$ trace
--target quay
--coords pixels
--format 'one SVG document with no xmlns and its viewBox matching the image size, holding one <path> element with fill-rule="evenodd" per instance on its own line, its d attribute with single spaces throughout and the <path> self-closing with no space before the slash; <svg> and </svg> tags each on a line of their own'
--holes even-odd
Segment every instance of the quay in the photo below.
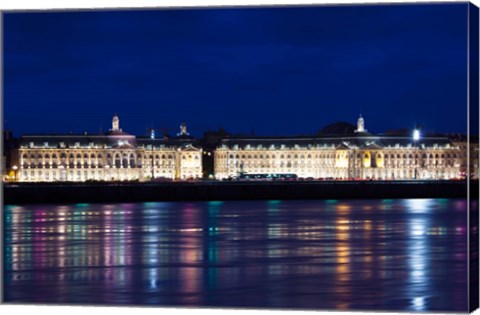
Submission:
<svg viewBox="0 0 480 315">
<path fill-rule="evenodd" d="M 349 199 L 446 198 L 466 198 L 469 190 L 471 198 L 478 198 L 478 181 L 467 182 L 463 180 L 453 181 L 432 181 L 412 180 L 410 181 L 296 181 L 292 182 L 286 181 L 270 182 L 222 181 L 126 183 L 122 182 L 114 183 L 26 183 L 4 184 L 4 204 L 76 203 L 81 202 L 140 202 L 163 201 L 197 201 L 220 200 L 277 200 L 300 199 Z"/>
</svg>

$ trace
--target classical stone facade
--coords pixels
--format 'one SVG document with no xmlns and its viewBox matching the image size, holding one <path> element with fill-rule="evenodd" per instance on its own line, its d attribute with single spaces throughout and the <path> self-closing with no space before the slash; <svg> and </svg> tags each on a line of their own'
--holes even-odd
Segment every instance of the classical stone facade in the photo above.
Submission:
<svg viewBox="0 0 480 315">
<path fill-rule="evenodd" d="M 124 132 L 119 128 L 119 118 L 115 115 L 112 120 L 112 129 L 104 135 L 31 135 L 21 137 L 18 152 L 18 163 L 17 180 L 23 182 L 81 181 L 124 180 L 173 179 L 181 179 L 200 178 L 202 174 L 202 150 L 195 145 L 195 140 L 187 135 L 181 134 L 177 137 L 168 139 L 159 139 L 144 137 L 137 137 Z M 182 124 L 182 130 L 186 130 L 186 126 Z"/>
<path fill-rule="evenodd" d="M 178 135 L 172 138 L 138 137 L 124 132 L 120 127 L 119 118 L 115 115 L 112 120 L 112 128 L 107 134 L 57 135 L 28 135 L 21 137 L 17 149 L 13 155 L 9 178 L 21 182 L 87 181 L 160 180 L 167 179 L 176 180 L 201 178 L 203 170 L 208 169 L 205 176 L 209 176 L 213 172 L 216 179 L 235 178 L 242 174 L 294 174 L 301 178 L 326 179 L 433 179 L 479 178 L 478 140 L 467 142 L 467 137 L 422 137 L 416 138 L 411 135 L 373 135 L 366 130 L 364 117 L 360 116 L 356 127 L 350 124 L 337 125 L 311 137 L 235 137 L 222 132 L 215 141 L 217 147 L 204 140 L 205 152 L 199 142 L 189 135 L 186 124 L 182 123 Z M 207 168 L 201 157 L 206 158 Z"/>
<path fill-rule="evenodd" d="M 471 136 L 469 140 L 466 136 L 456 136 L 451 139 L 454 146 L 459 147 L 461 159 L 460 160 L 460 171 L 463 176 L 470 174 L 470 177 L 474 179 L 478 179 L 480 175 L 479 170 L 479 148 L 478 137 L 472 137 Z"/>
<path fill-rule="evenodd" d="M 315 137 L 274 137 L 270 138 L 260 137 L 254 137 L 246 138 L 234 137 L 223 139 L 215 152 L 215 175 L 217 179 L 233 178 L 243 174 L 295 174 L 299 177 L 308 178 L 365 179 L 450 179 L 463 177 L 462 170 L 462 165 L 466 164 L 466 158 L 460 145 L 451 141 L 446 137 L 423 137 L 417 140 L 410 136 L 400 136 L 372 135 L 366 131 L 364 118 L 360 116 L 358 120 L 356 129 L 342 134 L 319 135 Z M 478 173 L 478 166 L 474 172 Z"/>
</svg>

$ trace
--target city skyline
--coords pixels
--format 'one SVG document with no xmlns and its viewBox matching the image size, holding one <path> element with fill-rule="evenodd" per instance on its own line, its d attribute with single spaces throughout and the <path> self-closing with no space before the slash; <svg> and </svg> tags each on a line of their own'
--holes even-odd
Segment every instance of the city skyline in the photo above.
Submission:
<svg viewBox="0 0 480 315">
<path fill-rule="evenodd" d="M 346 119 L 338 119 L 319 127 L 310 133 L 296 134 L 288 134 L 284 133 L 278 134 L 268 133 L 262 134 L 258 134 L 253 130 L 236 133 L 222 126 L 217 129 L 213 128 L 208 128 L 204 130 L 197 130 L 192 133 L 189 124 L 184 121 L 180 122 L 172 128 L 158 127 L 153 126 L 146 128 L 143 133 L 137 134 L 125 129 L 124 126 L 128 121 L 128 117 L 124 119 L 115 113 L 112 117 L 117 117 L 122 127 L 120 129 L 123 133 L 132 135 L 140 138 L 161 139 L 165 137 L 172 138 L 188 136 L 190 138 L 201 138 L 211 132 L 234 137 L 258 137 L 273 138 L 277 137 L 281 138 L 298 137 L 314 137 L 318 136 L 323 137 L 331 135 L 336 136 L 351 134 L 355 133 L 359 118 L 365 119 L 368 126 L 364 131 L 368 134 L 382 136 L 401 136 L 413 139 L 416 132 L 420 137 L 427 136 L 466 136 L 468 133 L 447 133 L 440 130 L 433 132 L 424 129 L 422 125 L 418 124 L 407 128 L 389 129 L 378 132 L 372 132 L 369 118 L 362 114 L 358 114 L 354 122 Z M 85 135 L 96 136 L 100 136 L 108 134 L 113 130 L 111 124 L 99 126 L 99 130 L 86 130 L 85 128 L 76 130 L 53 130 L 49 132 L 35 132 L 20 134 L 14 134 L 13 137 L 34 136 L 56 136 L 69 135 L 80 136 Z M 10 131 L 11 129 L 5 128 Z"/>
<path fill-rule="evenodd" d="M 179 123 L 186 122 L 192 135 L 200 136 L 203 131 L 222 128 L 231 133 L 266 135 L 291 135 L 314 134 L 330 123 L 345 121 L 353 124 L 360 113 L 368 117 L 370 132 L 379 133 L 392 129 L 412 129 L 419 125 L 427 132 L 466 133 L 467 38 L 461 23 L 466 21 L 467 3 L 456 4 L 325 6 L 274 8 L 102 11 L 23 13 L 8 13 L 4 15 L 5 90 L 4 109 L 4 125 L 16 135 L 40 133 L 95 133 L 108 131 L 108 118 L 115 112 L 122 118 L 123 129 L 132 134 L 145 135 L 148 128 L 166 129 L 171 134 L 177 134 Z"/>
</svg>

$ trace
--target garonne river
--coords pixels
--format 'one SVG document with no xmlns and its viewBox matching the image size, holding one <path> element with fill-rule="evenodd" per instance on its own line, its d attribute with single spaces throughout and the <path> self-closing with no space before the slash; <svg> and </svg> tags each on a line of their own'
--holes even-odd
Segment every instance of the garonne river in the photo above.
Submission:
<svg viewBox="0 0 480 315">
<path fill-rule="evenodd" d="M 442 311 L 466 311 L 468 298 L 467 201 L 463 199 L 376 199 L 372 200 L 297 200 L 127 203 L 119 204 L 93 204 L 5 205 L 4 216 L 4 297 L 6 303 L 38 304 L 130 305 L 278 309 Z"/>
</svg>

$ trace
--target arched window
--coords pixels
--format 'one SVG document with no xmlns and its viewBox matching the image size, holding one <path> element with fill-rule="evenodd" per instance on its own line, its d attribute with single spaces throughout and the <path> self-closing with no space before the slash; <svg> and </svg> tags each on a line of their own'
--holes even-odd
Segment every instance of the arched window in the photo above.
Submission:
<svg viewBox="0 0 480 315">
<path fill-rule="evenodd" d="M 119 155 L 117 154 L 115 157 L 115 168 L 120 168 L 121 166 L 121 160 Z"/>
</svg>

